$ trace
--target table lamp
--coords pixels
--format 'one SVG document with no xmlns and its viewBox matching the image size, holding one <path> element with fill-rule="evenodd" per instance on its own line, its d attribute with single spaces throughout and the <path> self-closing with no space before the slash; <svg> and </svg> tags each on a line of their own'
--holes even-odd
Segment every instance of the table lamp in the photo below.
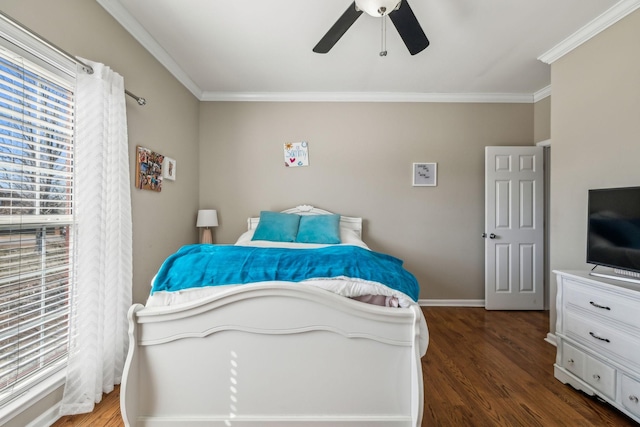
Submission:
<svg viewBox="0 0 640 427">
<path fill-rule="evenodd" d="M 213 244 L 212 234 L 210 228 L 218 226 L 217 210 L 199 210 L 198 213 L 196 226 L 200 228 L 204 227 L 202 234 L 200 243 L 207 244 Z"/>
</svg>

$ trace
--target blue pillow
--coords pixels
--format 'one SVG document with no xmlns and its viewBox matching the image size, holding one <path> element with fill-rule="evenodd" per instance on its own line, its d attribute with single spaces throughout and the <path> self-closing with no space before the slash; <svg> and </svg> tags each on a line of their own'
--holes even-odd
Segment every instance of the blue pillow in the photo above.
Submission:
<svg viewBox="0 0 640 427">
<path fill-rule="evenodd" d="M 266 211 L 260 212 L 260 220 L 251 240 L 262 240 L 282 242 L 295 242 L 297 234 L 300 216 L 296 214 L 290 214 Z"/>
<path fill-rule="evenodd" d="M 329 215 L 307 215 L 301 216 L 296 239 L 295 241 L 299 243 L 341 244 L 339 225 L 340 219 L 340 214 L 331 214 Z"/>
</svg>

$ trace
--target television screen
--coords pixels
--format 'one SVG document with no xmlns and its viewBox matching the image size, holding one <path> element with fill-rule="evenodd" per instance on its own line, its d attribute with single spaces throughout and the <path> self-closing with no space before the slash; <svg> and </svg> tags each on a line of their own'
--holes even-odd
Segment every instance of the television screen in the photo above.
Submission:
<svg viewBox="0 0 640 427">
<path fill-rule="evenodd" d="M 616 268 L 629 271 L 640 272 L 640 187 L 601 189 L 589 190 L 588 201 L 588 208 L 587 263 Z"/>
</svg>

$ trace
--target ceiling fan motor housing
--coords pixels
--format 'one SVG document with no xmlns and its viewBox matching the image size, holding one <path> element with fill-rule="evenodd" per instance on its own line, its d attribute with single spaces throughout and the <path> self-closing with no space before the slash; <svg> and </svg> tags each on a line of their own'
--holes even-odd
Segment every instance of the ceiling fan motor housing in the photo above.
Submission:
<svg viewBox="0 0 640 427">
<path fill-rule="evenodd" d="M 429 45 L 429 41 L 421 27 L 407 0 L 354 0 L 313 49 L 314 52 L 323 54 L 328 52 L 363 13 L 376 17 L 383 17 L 388 15 L 411 55 L 415 55 L 423 50 Z M 382 19 L 383 44 L 381 56 L 386 56 L 386 49 L 384 45 L 385 20 Z"/>
<path fill-rule="evenodd" d="M 368 14 L 374 17 L 379 17 L 387 15 L 397 8 L 401 0 L 355 0 L 357 8 Z"/>
</svg>

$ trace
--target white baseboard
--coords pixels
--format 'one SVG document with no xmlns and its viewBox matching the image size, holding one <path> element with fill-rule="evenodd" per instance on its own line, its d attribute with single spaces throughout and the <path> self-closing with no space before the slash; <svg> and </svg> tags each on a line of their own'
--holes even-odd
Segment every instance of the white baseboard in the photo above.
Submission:
<svg viewBox="0 0 640 427">
<path fill-rule="evenodd" d="M 550 344 L 557 347 L 557 340 L 555 334 L 553 334 L 550 332 L 549 332 L 544 340 Z"/>
<path fill-rule="evenodd" d="M 421 299 L 417 301 L 420 306 L 447 307 L 485 307 L 485 300 L 452 299 Z"/>
</svg>

